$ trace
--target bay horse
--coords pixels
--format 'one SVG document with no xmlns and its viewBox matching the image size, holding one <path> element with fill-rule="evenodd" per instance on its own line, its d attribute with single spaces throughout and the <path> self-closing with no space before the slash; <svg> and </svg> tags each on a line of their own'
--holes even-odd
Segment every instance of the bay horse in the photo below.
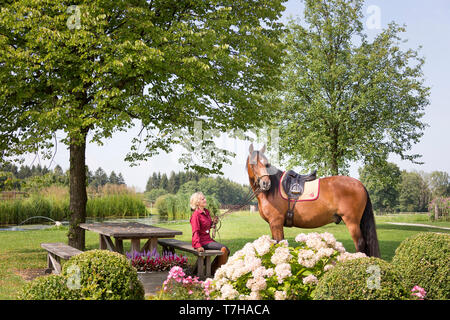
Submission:
<svg viewBox="0 0 450 320">
<path fill-rule="evenodd" d="M 379 247 L 371 201 L 367 190 L 359 180 L 346 176 L 330 176 L 319 179 L 320 189 L 317 199 L 312 201 L 298 201 L 294 206 L 293 226 L 301 228 L 317 228 L 333 222 L 338 223 L 343 220 L 353 240 L 356 250 L 364 253 L 368 256 L 380 257 Z M 259 151 L 255 151 L 251 143 L 246 163 L 246 169 L 248 173 L 251 188 L 257 195 L 258 207 L 261 217 L 269 224 L 273 240 L 280 241 L 284 239 L 284 225 L 286 213 L 288 209 L 288 201 L 282 198 L 279 191 L 280 180 L 284 172 L 271 165 L 264 154 L 265 144 Z"/>
</svg>

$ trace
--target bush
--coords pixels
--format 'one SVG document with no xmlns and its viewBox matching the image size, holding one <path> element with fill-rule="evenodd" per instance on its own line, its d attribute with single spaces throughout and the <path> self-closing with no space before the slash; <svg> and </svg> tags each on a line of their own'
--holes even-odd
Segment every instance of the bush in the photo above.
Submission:
<svg viewBox="0 0 450 320">
<path fill-rule="evenodd" d="M 410 292 L 405 288 L 399 273 L 391 264 L 381 259 L 373 257 L 366 257 L 347 261 L 338 263 L 335 267 L 326 273 L 319 281 L 316 291 L 315 300 L 393 300 L 406 299 L 410 298 Z"/>
<path fill-rule="evenodd" d="M 142 285 L 138 279 L 136 270 L 127 259 L 124 255 L 117 253 L 104 250 L 90 250 L 73 257 L 63 266 L 62 275 L 66 277 L 72 277 L 79 280 L 81 299 L 108 300 L 139 300 L 144 298 L 144 290 Z"/>
<path fill-rule="evenodd" d="M 157 209 L 160 216 L 168 218 L 170 213 L 171 215 L 174 211 L 175 197 L 173 194 L 166 194 L 157 198 L 155 204 L 155 208 Z"/>
<path fill-rule="evenodd" d="M 308 300 L 313 298 L 317 282 L 328 270 L 332 269 L 338 261 L 356 258 L 366 255 L 361 253 L 351 254 L 346 252 L 341 243 L 336 241 L 333 235 L 329 233 L 311 233 L 307 234 L 300 234 L 294 239 L 297 243 L 296 247 L 290 247 L 286 239 L 277 243 L 267 235 L 262 236 L 252 243 L 248 243 L 231 257 L 226 264 L 221 266 L 216 272 L 210 288 L 210 296 L 215 299 L 234 299 L 245 300 L 249 299 L 280 300 L 288 299 L 293 300 Z"/>
<path fill-rule="evenodd" d="M 50 275 L 48 276 L 40 277 L 33 280 L 25 284 L 19 293 L 18 299 L 23 300 L 74 300 L 80 298 L 80 291 L 75 289 L 70 289 L 70 286 L 67 285 L 67 277 L 62 276 L 58 275 Z"/>
<path fill-rule="evenodd" d="M 450 275 L 449 271 L 450 259 L 450 235 L 446 234 L 432 233 L 428 232 L 426 233 L 419 233 L 404 240 L 398 247 L 395 252 L 392 262 L 403 276 L 405 285 L 408 288 L 418 285 L 426 290 L 428 299 L 450 299 Z"/>
</svg>

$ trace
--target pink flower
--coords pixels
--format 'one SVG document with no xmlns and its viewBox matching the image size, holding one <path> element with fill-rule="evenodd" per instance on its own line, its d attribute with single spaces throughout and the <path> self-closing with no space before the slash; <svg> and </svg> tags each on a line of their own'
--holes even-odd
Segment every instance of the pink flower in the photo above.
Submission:
<svg viewBox="0 0 450 320">
<path fill-rule="evenodd" d="M 167 280 L 168 279 L 173 279 L 178 282 L 180 282 L 182 281 L 184 276 L 185 276 L 185 273 L 184 273 L 182 268 L 178 266 L 174 266 L 176 267 L 172 267 L 169 272 Z"/>
<path fill-rule="evenodd" d="M 416 296 L 420 298 L 419 300 L 423 300 L 426 296 L 426 291 L 422 288 L 421 287 L 416 285 L 411 289 L 412 295 Z"/>
</svg>

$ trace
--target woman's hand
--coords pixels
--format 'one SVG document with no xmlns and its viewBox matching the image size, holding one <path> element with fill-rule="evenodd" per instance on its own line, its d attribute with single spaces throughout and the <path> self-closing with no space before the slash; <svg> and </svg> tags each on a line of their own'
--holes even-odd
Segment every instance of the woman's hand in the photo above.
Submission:
<svg viewBox="0 0 450 320">
<path fill-rule="evenodd" d="M 202 247 L 198 247 L 197 249 L 196 247 L 197 252 L 204 252 L 204 248 Z"/>
</svg>

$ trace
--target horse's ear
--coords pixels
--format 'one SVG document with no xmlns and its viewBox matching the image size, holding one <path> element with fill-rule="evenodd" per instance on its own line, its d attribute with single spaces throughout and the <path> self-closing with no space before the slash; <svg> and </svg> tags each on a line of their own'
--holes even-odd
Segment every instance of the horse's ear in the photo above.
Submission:
<svg viewBox="0 0 450 320">
<path fill-rule="evenodd" d="M 253 144 L 252 142 L 249 148 L 249 150 L 250 156 L 252 154 L 254 150 Z"/>
<path fill-rule="evenodd" d="M 266 150 L 266 145 L 264 144 L 260 151 L 262 153 L 264 153 Z"/>
</svg>

